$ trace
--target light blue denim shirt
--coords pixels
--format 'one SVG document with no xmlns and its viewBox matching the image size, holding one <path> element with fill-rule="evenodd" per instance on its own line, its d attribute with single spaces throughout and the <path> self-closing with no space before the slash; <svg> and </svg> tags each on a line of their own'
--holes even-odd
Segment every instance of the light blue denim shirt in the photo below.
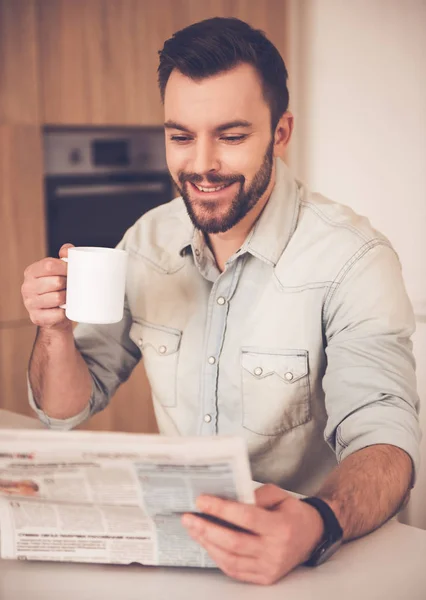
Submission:
<svg viewBox="0 0 426 600">
<path fill-rule="evenodd" d="M 243 436 L 247 441 L 254 479 L 308 494 L 314 492 L 337 461 L 366 446 L 385 442 L 404 449 L 418 467 L 420 434 L 417 412 L 419 408 L 410 335 L 414 329 L 414 316 L 404 288 L 399 261 L 388 240 L 348 208 L 309 191 L 293 177 L 284 163 L 277 159 L 276 185 L 267 205 L 242 247 L 227 261 L 225 270 L 220 273 L 202 234 L 193 228 L 181 197 L 146 214 L 127 233 L 120 244 L 129 254 L 125 316 L 119 324 L 98 326 L 78 325 L 74 338 L 93 376 L 93 393 L 87 408 L 75 417 L 62 421 L 48 418 L 40 409 L 37 414 L 51 427 L 69 429 L 105 407 L 119 384 L 127 379 L 142 355 L 151 386 L 155 411 L 160 432 L 169 435 L 201 435 L 230 434 Z"/>
</svg>

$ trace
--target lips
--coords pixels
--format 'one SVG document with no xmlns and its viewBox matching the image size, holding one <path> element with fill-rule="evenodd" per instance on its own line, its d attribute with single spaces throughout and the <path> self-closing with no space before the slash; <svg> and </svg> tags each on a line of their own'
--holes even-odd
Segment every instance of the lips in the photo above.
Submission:
<svg viewBox="0 0 426 600">
<path fill-rule="evenodd" d="M 206 187 L 195 184 L 194 184 L 198 189 L 199 191 L 207 193 L 210 193 L 222 190 L 223 189 L 229 185 L 230 184 L 224 184 L 220 186 L 214 187 Z"/>
<path fill-rule="evenodd" d="M 191 182 L 188 182 L 193 194 L 199 198 L 219 199 L 222 195 L 224 196 L 228 193 L 228 189 L 232 187 L 236 182 L 232 182 L 227 184 L 223 184 L 214 186 L 203 186 L 199 184 L 195 184 Z"/>
</svg>

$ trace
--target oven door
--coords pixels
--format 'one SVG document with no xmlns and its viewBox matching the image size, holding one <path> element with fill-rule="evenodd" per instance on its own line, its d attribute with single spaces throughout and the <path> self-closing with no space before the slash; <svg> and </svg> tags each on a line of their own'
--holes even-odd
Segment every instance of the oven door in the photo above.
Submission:
<svg viewBox="0 0 426 600">
<path fill-rule="evenodd" d="M 47 182 L 47 205 L 48 255 L 56 257 L 62 244 L 69 242 L 76 246 L 90 246 L 115 247 L 126 231 L 130 227 L 145 213 L 155 207 L 170 201 L 172 194 L 172 185 L 168 175 L 141 181 L 123 181 L 117 182 L 107 181 L 89 182 L 63 181 Z"/>
</svg>

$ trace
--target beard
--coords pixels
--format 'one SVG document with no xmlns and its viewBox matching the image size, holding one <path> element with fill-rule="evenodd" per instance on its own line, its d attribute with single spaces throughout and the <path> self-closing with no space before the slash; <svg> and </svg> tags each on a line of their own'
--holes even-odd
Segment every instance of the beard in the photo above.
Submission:
<svg viewBox="0 0 426 600">
<path fill-rule="evenodd" d="M 273 138 L 267 149 L 260 167 L 247 190 L 244 189 L 245 179 L 244 175 L 223 176 L 213 173 L 209 173 L 204 176 L 192 173 L 179 172 L 178 177 L 179 182 L 178 189 L 184 201 L 189 216 L 194 226 L 203 233 L 210 234 L 222 233 L 228 231 L 243 219 L 256 205 L 267 189 L 271 179 L 273 164 L 273 149 L 274 143 Z M 218 214 L 212 201 L 192 200 L 188 191 L 188 183 L 199 184 L 206 180 L 211 184 L 228 185 L 239 182 L 239 189 L 232 201 L 224 214 Z"/>
</svg>

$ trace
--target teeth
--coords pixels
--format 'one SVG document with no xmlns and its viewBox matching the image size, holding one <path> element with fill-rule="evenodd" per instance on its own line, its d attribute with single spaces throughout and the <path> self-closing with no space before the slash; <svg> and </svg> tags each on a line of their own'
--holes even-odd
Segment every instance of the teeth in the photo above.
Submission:
<svg viewBox="0 0 426 600">
<path fill-rule="evenodd" d="M 227 185 L 218 186 L 220 187 L 210 188 L 206 188 L 195 184 L 196 186 L 200 191 L 209 193 L 211 192 L 215 192 L 225 188 L 226 186 Z"/>
</svg>

